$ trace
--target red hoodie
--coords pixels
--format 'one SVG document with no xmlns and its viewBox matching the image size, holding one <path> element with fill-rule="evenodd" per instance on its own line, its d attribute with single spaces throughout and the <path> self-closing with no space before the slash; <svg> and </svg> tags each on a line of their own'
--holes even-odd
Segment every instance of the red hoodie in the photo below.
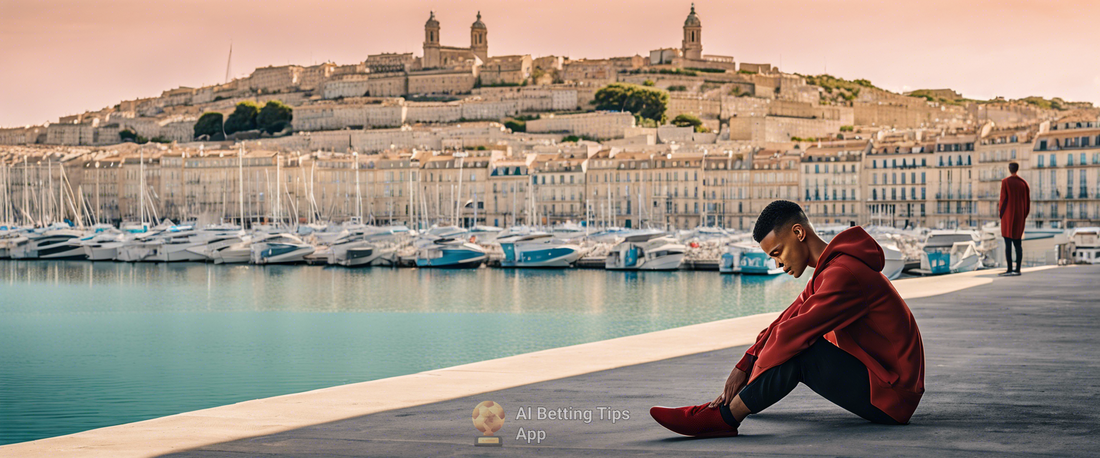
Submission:
<svg viewBox="0 0 1100 458">
<path fill-rule="evenodd" d="M 870 384 L 870 403 L 901 423 L 907 423 L 915 410 L 924 391 L 924 358 L 922 341 L 915 319 L 904 301 L 886 277 L 881 274 L 885 261 L 883 250 L 861 227 L 852 227 L 835 236 L 820 256 L 812 277 L 801 294 L 769 327 L 762 331 L 736 367 L 750 374 L 749 383 L 766 370 L 780 365 L 809 347 L 819 338 L 823 337 L 860 360 L 868 368 Z"/>
<path fill-rule="evenodd" d="M 1027 182 L 1017 175 L 1012 175 L 1002 180 L 999 202 L 999 209 L 1001 221 L 1001 229 L 1003 237 L 1014 239 L 1023 239 L 1025 222 L 1030 210 L 1030 190 Z"/>
</svg>

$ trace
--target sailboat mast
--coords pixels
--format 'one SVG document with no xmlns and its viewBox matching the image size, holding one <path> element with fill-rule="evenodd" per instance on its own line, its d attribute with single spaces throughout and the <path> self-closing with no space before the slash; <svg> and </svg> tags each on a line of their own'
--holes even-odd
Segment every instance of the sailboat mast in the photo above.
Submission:
<svg viewBox="0 0 1100 458">
<path fill-rule="evenodd" d="M 239 157 L 238 174 L 238 187 L 239 195 L 238 199 L 239 203 L 239 213 L 241 229 L 245 229 L 245 219 L 243 181 L 243 145 L 239 149 L 238 159 Z"/>
</svg>

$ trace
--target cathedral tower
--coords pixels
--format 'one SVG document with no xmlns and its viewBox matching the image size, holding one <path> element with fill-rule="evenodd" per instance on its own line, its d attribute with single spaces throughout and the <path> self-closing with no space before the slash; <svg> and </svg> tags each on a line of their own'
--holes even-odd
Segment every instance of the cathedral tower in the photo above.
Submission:
<svg viewBox="0 0 1100 458">
<path fill-rule="evenodd" d="M 701 22 L 696 14 L 693 3 L 691 10 L 685 21 L 683 28 L 683 39 L 682 46 L 683 58 L 691 60 L 702 60 Z"/>
<path fill-rule="evenodd" d="M 423 44 L 423 56 L 422 67 L 427 68 L 432 68 L 440 66 L 440 23 L 435 19 L 433 11 L 425 25 L 425 40 Z"/>
<path fill-rule="evenodd" d="M 471 26 L 471 39 L 470 50 L 484 62 L 488 62 L 487 26 L 482 22 L 480 10 L 477 15 L 477 19 Z"/>
</svg>

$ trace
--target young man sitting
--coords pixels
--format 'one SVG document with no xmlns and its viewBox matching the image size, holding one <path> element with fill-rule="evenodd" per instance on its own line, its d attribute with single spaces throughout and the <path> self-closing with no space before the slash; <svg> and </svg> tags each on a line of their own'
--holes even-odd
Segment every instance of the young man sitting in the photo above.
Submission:
<svg viewBox="0 0 1100 458">
<path fill-rule="evenodd" d="M 882 249 L 861 227 L 852 227 L 838 234 L 828 244 L 815 234 L 799 204 L 787 201 L 774 201 L 762 211 L 752 234 L 763 250 L 771 256 L 784 271 L 798 279 L 809 266 L 815 269 L 802 294 L 769 326 L 763 330 L 731 372 L 720 395 L 710 403 L 678 408 L 652 407 L 650 414 L 658 423 L 679 434 L 698 437 L 736 436 L 740 424 L 748 415 L 762 411 L 782 399 L 801 382 L 826 399 L 873 423 L 907 425 L 924 392 L 924 350 L 917 324 L 905 302 L 881 272 L 885 261 Z"/>
</svg>

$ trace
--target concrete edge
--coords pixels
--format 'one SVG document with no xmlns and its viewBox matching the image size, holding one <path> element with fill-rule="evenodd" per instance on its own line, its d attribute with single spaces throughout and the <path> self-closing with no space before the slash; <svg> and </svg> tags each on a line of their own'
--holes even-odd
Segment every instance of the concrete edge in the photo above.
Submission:
<svg viewBox="0 0 1100 458">
<path fill-rule="evenodd" d="M 777 312 L 722 320 L 607 340 L 545 350 L 378 380 L 350 384 L 244 402 L 0 447 L 0 457 L 14 456 L 151 457 L 229 441 L 269 434 L 376 413 L 427 404 L 600 371 L 751 344 L 759 332 L 778 316 Z M 906 299 L 934 296 L 990 283 L 997 271 L 985 270 L 950 275 L 905 279 L 893 282 L 895 289 Z M 1042 266 L 1023 270 L 1032 272 L 1056 267 Z"/>
</svg>

